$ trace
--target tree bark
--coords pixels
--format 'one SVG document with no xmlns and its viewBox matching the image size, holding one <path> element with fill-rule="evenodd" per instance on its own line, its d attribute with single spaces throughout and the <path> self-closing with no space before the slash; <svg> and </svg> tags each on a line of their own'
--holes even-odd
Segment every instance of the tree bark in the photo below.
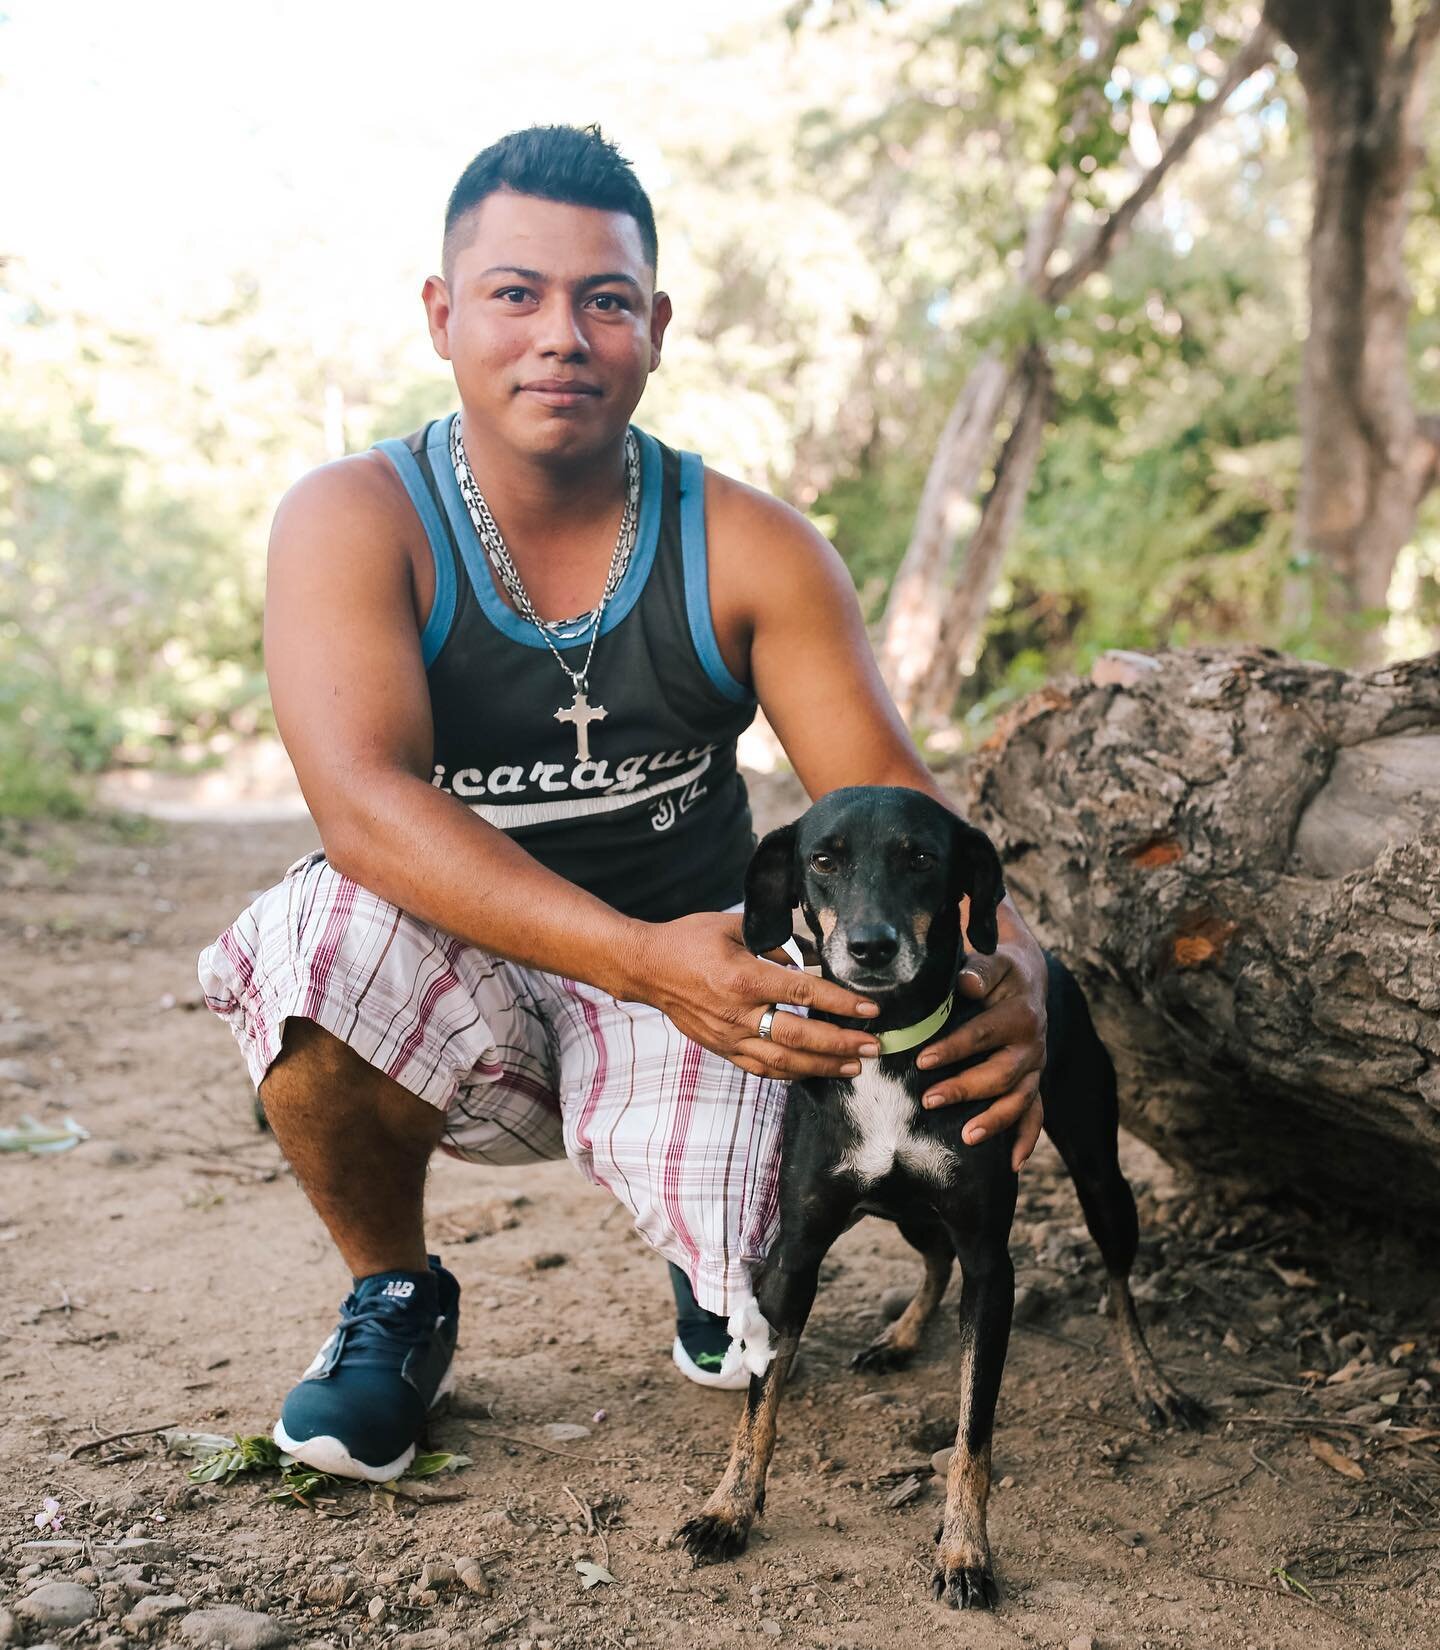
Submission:
<svg viewBox="0 0 1440 1650">
<path fill-rule="evenodd" d="M 1440 0 L 1428 3 L 1403 45 L 1397 44 L 1390 0 L 1268 0 L 1265 15 L 1293 49 L 1306 98 L 1314 159 L 1314 202 L 1309 254 L 1309 322 L 1299 406 L 1303 454 L 1295 538 L 1299 563 L 1316 568 L 1309 599 L 1353 631 L 1354 616 L 1384 610 L 1396 558 L 1413 533 L 1417 506 L 1434 479 L 1437 452 L 1433 426 L 1417 417 L 1410 382 L 1407 338 L 1411 299 L 1402 261 L 1411 187 L 1423 158 L 1421 132 L 1428 66 L 1440 28 Z M 1378 628 L 1355 638 L 1359 657 L 1376 656 Z"/>
<path fill-rule="evenodd" d="M 1123 1121 L 1175 1163 L 1249 1188 L 1411 1221 L 1440 1232 L 1440 654 L 1362 676 L 1256 651 L 1192 650 L 1159 656 L 1105 655 L 1089 680 L 1056 683 L 1021 704 L 976 759 L 969 773 L 971 816 L 995 836 L 1012 890 L 1039 934 L 1078 974 L 1121 1075 Z"/>
</svg>

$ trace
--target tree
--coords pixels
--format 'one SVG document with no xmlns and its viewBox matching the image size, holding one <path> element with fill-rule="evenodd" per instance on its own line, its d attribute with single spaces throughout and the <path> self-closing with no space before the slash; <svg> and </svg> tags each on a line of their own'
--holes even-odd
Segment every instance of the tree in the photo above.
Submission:
<svg viewBox="0 0 1440 1650">
<path fill-rule="evenodd" d="M 974 666 L 995 581 L 1040 457 L 1043 431 L 1053 392 L 1044 344 L 1056 314 L 1089 277 L 1103 270 L 1165 178 L 1217 119 L 1234 92 L 1268 61 L 1272 34 L 1263 24 L 1252 29 L 1226 66 L 1211 78 L 1209 96 L 1194 98 L 1189 114 L 1159 140 L 1145 99 L 1118 95 L 1115 73 L 1121 54 L 1138 41 L 1148 7 L 1140 1 L 1106 8 L 1087 0 L 1063 8 L 1061 28 L 1048 36 L 1038 22 L 1022 38 L 1048 46 L 1062 66 L 1049 159 L 1050 182 L 1027 227 L 1023 257 L 1007 303 L 1023 323 L 1006 347 L 993 348 L 980 360 L 952 410 L 932 461 L 908 549 L 893 584 L 883 626 L 882 665 L 903 713 L 932 721 L 949 713 L 961 680 Z M 1122 178 L 1114 205 L 1104 204 L 1091 180 L 1104 168 L 1115 168 L 1131 132 L 1145 132 L 1154 150 L 1137 178 Z M 1075 206 L 1083 202 L 1091 207 L 1091 221 L 1061 269 L 1050 269 Z M 1171 13 L 1171 27 L 1180 41 L 1196 38 L 1196 19 L 1182 6 Z M 977 508 L 975 497 L 1006 423 L 1010 424 L 989 491 Z M 974 527 L 956 566 L 958 543 L 968 522 Z"/>
<path fill-rule="evenodd" d="M 1403 258 L 1411 189 L 1424 156 L 1422 127 L 1428 92 L 1427 72 L 1440 31 L 1440 0 L 1429 0 L 1402 34 L 1391 0 L 1267 0 L 1265 15 L 1293 52 L 1305 95 L 1313 152 L 1314 197 L 1308 273 L 1309 317 L 1299 409 L 1304 454 L 1295 535 L 1298 562 L 1316 565 L 1319 606 L 1343 623 L 1384 609 L 1397 555 L 1413 534 L 1418 506 L 1440 472 L 1440 417 L 1417 415 L 1410 382 L 1408 342 L 1411 302 Z M 1372 625 L 1358 651 L 1374 655 L 1379 636 Z"/>
</svg>

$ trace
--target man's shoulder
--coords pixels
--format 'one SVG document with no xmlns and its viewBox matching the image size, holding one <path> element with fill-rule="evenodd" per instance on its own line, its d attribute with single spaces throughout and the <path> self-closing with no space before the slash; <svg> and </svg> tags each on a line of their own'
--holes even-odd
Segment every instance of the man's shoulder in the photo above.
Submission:
<svg viewBox="0 0 1440 1650">
<path fill-rule="evenodd" d="M 827 560 L 835 554 L 828 542 L 800 510 L 770 493 L 705 466 L 706 537 L 713 558 L 752 560 L 776 555 L 803 565 L 818 557 Z"/>
<path fill-rule="evenodd" d="M 330 461 L 303 474 L 286 492 L 277 508 L 271 538 L 271 559 L 294 548 L 307 554 L 330 548 L 351 558 L 371 552 L 377 555 L 409 555 L 418 529 L 417 518 L 396 470 L 384 456 L 373 450 Z"/>
</svg>

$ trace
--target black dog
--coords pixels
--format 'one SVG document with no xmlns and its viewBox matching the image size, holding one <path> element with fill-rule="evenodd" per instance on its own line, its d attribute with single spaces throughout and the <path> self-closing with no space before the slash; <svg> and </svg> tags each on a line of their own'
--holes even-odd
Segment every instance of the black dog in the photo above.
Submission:
<svg viewBox="0 0 1440 1650">
<path fill-rule="evenodd" d="M 884 1370 L 907 1363 L 947 1286 L 955 1257 L 961 1262 L 959 1421 L 931 1590 L 952 1607 L 989 1607 L 998 1601 L 986 1531 L 993 1419 L 1008 1342 L 1015 1285 L 1007 1244 L 1018 1191 L 1010 1161 L 1012 1130 L 967 1147 L 960 1132 L 984 1102 L 923 1110 L 921 1095 L 961 1067 L 916 1069 L 920 1048 L 981 1010 L 954 989 L 963 955 L 958 901 L 969 895 L 968 938 L 976 950 L 993 952 L 998 942 L 996 909 L 1004 894 L 1001 866 L 991 840 L 921 792 L 875 787 L 838 790 L 759 844 L 747 874 L 744 939 L 754 953 L 769 951 L 791 936 L 791 908 L 800 904 L 818 946 L 824 975 L 879 1002 L 879 1020 L 839 1022 L 877 1032 L 883 1053 L 854 1080 L 809 1078 L 791 1085 L 784 1122 L 780 1186 L 781 1232 L 757 1279 L 759 1363 L 773 1329 L 778 1343 L 764 1375 L 753 1375 L 727 1472 L 703 1510 L 677 1536 L 699 1564 L 737 1556 L 762 1505 L 782 1387 L 814 1299 L 820 1263 L 838 1236 L 864 1213 L 890 1218 L 925 1259 L 924 1280 L 902 1316 L 854 1360 L 861 1369 Z M 1109 1310 L 1140 1409 L 1150 1424 L 1199 1425 L 1204 1411 L 1166 1380 L 1144 1341 L 1127 1281 L 1139 1241 L 1135 1203 L 1118 1165 L 1116 1074 L 1073 976 L 1053 956 L 1049 962 L 1048 1053 L 1041 1084 L 1047 1128 L 1070 1172 L 1109 1275 Z"/>
</svg>

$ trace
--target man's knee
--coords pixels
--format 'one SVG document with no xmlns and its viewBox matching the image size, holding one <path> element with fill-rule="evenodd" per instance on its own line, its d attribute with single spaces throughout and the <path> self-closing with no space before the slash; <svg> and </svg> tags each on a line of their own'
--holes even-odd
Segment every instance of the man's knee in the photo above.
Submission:
<svg viewBox="0 0 1440 1650">
<path fill-rule="evenodd" d="M 308 1017 L 292 1016 L 285 1021 L 280 1050 L 259 1086 L 259 1095 L 269 1122 L 279 1135 L 289 1129 L 337 1134 L 367 1123 L 427 1153 L 438 1143 L 444 1129 L 444 1112 L 437 1106 L 420 1098 L 361 1057 L 341 1039 Z"/>
</svg>

